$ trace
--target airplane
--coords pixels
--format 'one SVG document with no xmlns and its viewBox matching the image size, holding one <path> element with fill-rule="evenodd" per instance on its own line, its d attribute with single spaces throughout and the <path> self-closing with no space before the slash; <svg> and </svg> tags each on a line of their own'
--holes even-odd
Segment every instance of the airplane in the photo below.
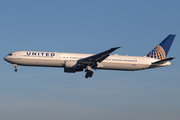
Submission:
<svg viewBox="0 0 180 120">
<path fill-rule="evenodd" d="M 166 58 L 166 57 L 176 35 L 170 34 L 164 40 L 145 56 L 122 56 L 117 54 L 113 55 L 109 54 L 121 47 L 117 47 L 111 48 L 103 52 L 96 54 L 92 54 L 70 53 L 52 52 L 30 51 L 19 51 L 13 52 L 4 57 L 4 60 L 12 64 L 14 64 L 15 72 L 17 72 L 17 65 L 28 66 L 53 67 L 60 67 L 64 68 L 64 72 L 71 73 L 79 72 L 80 71 L 86 71 L 85 78 L 93 77 L 93 73 L 92 69 L 119 70 L 130 71 L 143 70 L 147 69 L 160 67 L 167 66 L 171 65 L 170 61 L 176 57 L 174 57 Z"/>
</svg>

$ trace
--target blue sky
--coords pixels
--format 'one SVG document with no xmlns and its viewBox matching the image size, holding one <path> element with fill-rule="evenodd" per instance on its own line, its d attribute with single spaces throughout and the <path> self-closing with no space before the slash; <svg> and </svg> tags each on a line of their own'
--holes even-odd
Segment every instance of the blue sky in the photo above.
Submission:
<svg viewBox="0 0 180 120">
<path fill-rule="evenodd" d="M 0 0 L 0 7 L 0 77 L 0 119 L 5 120 L 30 120 L 34 119 L 53 120 L 93 120 L 107 120 L 111 119 L 116 120 L 122 119 L 123 120 L 150 120 L 154 119 L 159 120 L 167 120 L 171 119 L 176 120 L 180 120 L 180 80 L 179 47 L 180 23 L 180 9 L 178 0 L 150 0 L 152 1 L 136 0 L 123 1 L 115 0 L 93 0 L 89 1 L 79 0 L 75 1 L 71 0 L 66 1 L 62 0 L 10 0 L 6 1 Z M 133 72 L 97 70 L 92 78 L 87 80 L 84 78 L 85 72 L 73 74 L 64 73 L 62 68 L 49 68 L 27 67 L 18 66 L 18 72 L 15 74 L 13 65 L 6 62 L 2 59 L 9 53 L 15 51 L 27 50 L 50 51 L 81 53 L 99 53 L 112 47 L 123 46 L 112 54 L 145 56 L 147 54 L 169 34 L 177 34 L 174 42 L 168 54 L 168 57 L 177 57 L 172 61 L 172 65 L 167 67 Z"/>
</svg>

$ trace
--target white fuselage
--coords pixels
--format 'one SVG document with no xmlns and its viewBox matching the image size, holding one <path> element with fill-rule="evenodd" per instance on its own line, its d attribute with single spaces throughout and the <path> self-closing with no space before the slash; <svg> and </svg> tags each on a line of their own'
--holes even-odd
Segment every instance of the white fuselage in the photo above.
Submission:
<svg viewBox="0 0 180 120">
<path fill-rule="evenodd" d="M 76 61 L 82 58 L 85 58 L 89 56 L 91 56 L 94 54 L 88 54 L 70 53 L 51 52 L 50 52 L 28 51 L 16 51 L 18 52 L 13 52 L 12 54 L 5 57 L 4 59 L 9 62 L 13 64 L 21 65 L 26 66 L 35 66 L 54 67 L 64 67 L 65 63 L 65 61 L 71 60 L 72 61 Z M 158 59 L 151 58 L 147 57 L 129 56 L 111 55 L 108 57 L 100 63 L 98 63 L 97 69 L 117 70 L 125 70 L 130 71 L 146 69 L 151 68 L 151 63 L 158 61 Z M 170 62 L 166 62 L 165 64 L 162 64 L 157 67 L 167 66 L 171 64 Z"/>
</svg>

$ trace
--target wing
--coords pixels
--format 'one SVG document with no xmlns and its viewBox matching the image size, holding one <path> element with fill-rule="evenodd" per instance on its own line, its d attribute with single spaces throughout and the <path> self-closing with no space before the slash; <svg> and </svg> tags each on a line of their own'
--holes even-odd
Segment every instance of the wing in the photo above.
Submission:
<svg viewBox="0 0 180 120">
<path fill-rule="evenodd" d="M 111 53 L 117 49 L 121 47 L 114 47 L 116 48 L 112 48 L 103 52 L 97 54 L 84 58 L 78 60 L 77 62 L 80 64 L 85 66 L 89 66 L 93 67 L 93 65 L 97 65 L 97 62 L 101 63 L 99 62 L 101 62 L 109 56 L 110 54 Z"/>
</svg>

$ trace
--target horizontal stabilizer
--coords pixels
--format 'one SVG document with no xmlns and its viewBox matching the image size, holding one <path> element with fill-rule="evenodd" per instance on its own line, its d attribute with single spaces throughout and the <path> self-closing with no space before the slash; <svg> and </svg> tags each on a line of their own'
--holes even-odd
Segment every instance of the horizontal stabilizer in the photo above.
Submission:
<svg viewBox="0 0 180 120">
<path fill-rule="evenodd" d="M 159 67 L 164 64 L 170 61 L 176 57 L 171 57 L 169 58 L 158 61 L 152 63 L 150 67 L 149 65 L 149 68 L 154 68 Z"/>
<path fill-rule="evenodd" d="M 166 59 L 165 59 L 152 63 L 152 65 L 160 65 L 172 60 L 173 59 L 176 57 L 171 57 Z"/>
</svg>

